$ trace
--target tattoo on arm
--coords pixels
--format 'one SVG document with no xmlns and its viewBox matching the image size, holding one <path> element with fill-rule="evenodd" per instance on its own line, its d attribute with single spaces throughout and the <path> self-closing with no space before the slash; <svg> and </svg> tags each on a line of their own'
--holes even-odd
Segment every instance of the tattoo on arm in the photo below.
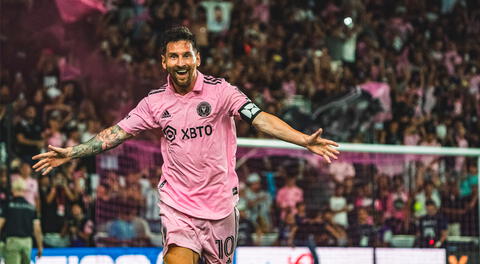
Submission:
<svg viewBox="0 0 480 264">
<path fill-rule="evenodd" d="M 133 136 L 127 133 L 117 125 L 116 125 L 102 131 L 94 137 L 88 141 L 82 144 L 72 147 L 70 156 L 73 158 L 78 158 L 91 155 L 94 155 L 104 151 L 108 150 L 117 146 L 126 140 Z"/>
</svg>

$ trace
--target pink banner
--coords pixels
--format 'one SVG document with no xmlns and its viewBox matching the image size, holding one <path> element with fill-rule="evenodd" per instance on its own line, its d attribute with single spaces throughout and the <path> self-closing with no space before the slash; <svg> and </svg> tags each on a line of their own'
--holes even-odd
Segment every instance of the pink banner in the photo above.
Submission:
<svg viewBox="0 0 480 264">
<path fill-rule="evenodd" d="M 379 99 L 382 104 L 384 111 L 380 113 L 375 117 L 375 121 L 383 122 L 392 118 L 391 111 L 391 107 L 390 88 L 388 84 L 379 82 L 369 82 L 359 85 L 363 90 L 368 92 L 375 98 Z"/>
<path fill-rule="evenodd" d="M 63 21 L 69 23 L 75 22 L 84 16 L 95 11 L 103 13 L 108 12 L 101 0 L 55 0 L 60 14 Z"/>
</svg>

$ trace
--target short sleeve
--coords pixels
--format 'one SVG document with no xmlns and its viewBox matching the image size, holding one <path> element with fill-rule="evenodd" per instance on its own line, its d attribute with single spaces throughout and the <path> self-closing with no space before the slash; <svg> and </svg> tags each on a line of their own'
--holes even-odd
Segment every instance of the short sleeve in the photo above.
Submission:
<svg viewBox="0 0 480 264">
<path fill-rule="evenodd" d="M 254 103 L 242 92 L 236 87 L 226 83 L 224 87 L 225 104 L 228 112 L 230 116 L 239 117 L 251 124 L 257 115 L 263 111 Z"/>
<path fill-rule="evenodd" d="M 142 131 L 159 127 L 159 124 L 155 120 L 148 103 L 148 97 L 143 98 L 133 110 L 132 109 L 129 113 L 124 119 L 120 121 L 117 125 L 129 134 L 136 135 Z"/>
</svg>

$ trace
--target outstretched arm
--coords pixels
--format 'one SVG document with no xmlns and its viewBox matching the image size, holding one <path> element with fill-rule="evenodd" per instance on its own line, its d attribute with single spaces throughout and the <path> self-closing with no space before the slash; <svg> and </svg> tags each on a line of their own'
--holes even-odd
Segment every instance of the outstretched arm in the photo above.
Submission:
<svg viewBox="0 0 480 264">
<path fill-rule="evenodd" d="M 329 163 L 331 162 L 331 158 L 336 159 L 339 152 L 334 147 L 338 147 L 337 143 L 333 141 L 321 138 L 322 129 L 320 129 L 311 135 L 307 135 L 294 129 L 282 120 L 271 114 L 264 112 L 260 112 L 255 118 L 252 123 L 255 128 L 262 132 L 266 133 L 279 139 L 304 147 L 316 154 L 320 155 Z"/>
<path fill-rule="evenodd" d="M 73 159 L 97 154 L 104 151 L 108 150 L 117 146 L 126 140 L 132 137 L 132 135 L 127 133 L 117 125 L 116 125 L 102 131 L 87 142 L 72 147 L 64 148 L 49 146 L 50 151 L 45 153 L 40 154 L 33 157 L 34 160 L 39 160 L 33 167 L 37 172 L 45 169 L 42 174 L 45 175 L 49 173 L 52 169 L 61 165 Z"/>
</svg>

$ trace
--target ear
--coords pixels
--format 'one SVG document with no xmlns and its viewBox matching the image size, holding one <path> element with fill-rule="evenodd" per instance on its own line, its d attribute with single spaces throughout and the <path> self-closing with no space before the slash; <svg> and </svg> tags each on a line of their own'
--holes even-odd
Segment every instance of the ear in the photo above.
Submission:
<svg viewBox="0 0 480 264">
<path fill-rule="evenodd" d="M 199 51 L 197 51 L 196 54 L 196 65 L 198 68 L 201 64 L 201 56 Z"/>
<path fill-rule="evenodd" d="M 161 55 L 162 67 L 165 71 L 166 69 L 166 56 L 165 55 Z"/>
</svg>

